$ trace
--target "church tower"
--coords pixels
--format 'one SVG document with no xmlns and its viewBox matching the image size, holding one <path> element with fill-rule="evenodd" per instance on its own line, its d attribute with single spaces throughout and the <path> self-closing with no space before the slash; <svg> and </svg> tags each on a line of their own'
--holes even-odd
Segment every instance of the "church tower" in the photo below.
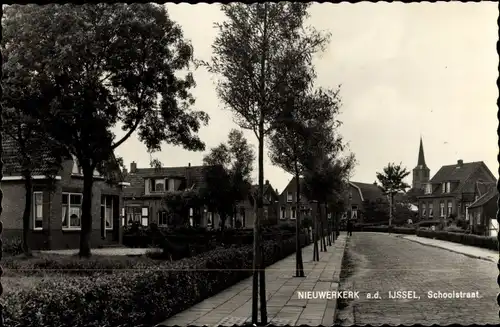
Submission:
<svg viewBox="0 0 500 327">
<path fill-rule="evenodd" d="M 420 138 L 420 145 L 417 165 L 413 170 L 413 179 L 412 188 L 415 189 L 423 189 L 425 185 L 429 180 L 430 176 L 430 169 L 426 166 L 424 154 L 422 138 Z"/>
</svg>

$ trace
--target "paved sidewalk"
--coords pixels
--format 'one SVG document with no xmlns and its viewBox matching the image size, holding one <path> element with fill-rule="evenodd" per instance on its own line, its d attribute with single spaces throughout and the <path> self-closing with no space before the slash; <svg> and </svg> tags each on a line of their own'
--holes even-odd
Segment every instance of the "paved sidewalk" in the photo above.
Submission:
<svg viewBox="0 0 500 327">
<path fill-rule="evenodd" d="M 445 241 L 436 239 L 432 239 L 424 237 L 420 237 L 415 235 L 401 235 L 391 234 L 398 237 L 413 241 L 425 245 L 427 245 L 444 249 L 454 252 L 466 255 L 470 257 L 491 261 L 497 263 L 499 259 L 499 253 L 496 251 L 483 248 L 465 245 L 453 242 Z"/>
<path fill-rule="evenodd" d="M 266 284 L 268 321 L 275 325 L 333 325 L 337 303 L 335 299 L 298 299 L 297 291 L 338 291 L 341 266 L 346 243 L 346 235 L 342 234 L 336 241 L 334 245 L 327 247 L 327 252 L 320 252 L 320 262 L 312 262 L 313 244 L 303 248 L 304 270 L 306 277 L 302 278 L 294 277 L 295 271 L 295 253 L 276 263 L 266 268 Z M 251 321 L 252 295 L 252 279 L 251 277 L 217 294 L 170 318 L 158 326 L 190 325 L 203 326 L 227 326 L 240 325 Z"/>
</svg>

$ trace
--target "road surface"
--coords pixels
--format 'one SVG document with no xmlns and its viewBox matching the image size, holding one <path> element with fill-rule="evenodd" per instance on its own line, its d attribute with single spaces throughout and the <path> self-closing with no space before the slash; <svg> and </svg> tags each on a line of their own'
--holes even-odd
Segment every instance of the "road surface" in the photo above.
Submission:
<svg viewBox="0 0 500 327">
<path fill-rule="evenodd" d="M 499 288 L 496 282 L 498 271 L 495 263 L 470 257 L 385 234 L 363 232 L 354 234 L 348 241 L 345 258 L 347 277 L 343 271 L 340 289 L 358 291 L 359 299 L 340 300 L 338 314 L 339 323 L 343 325 L 418 324 L 429 325 L 433 324 L 446 325 L 455 323 L 463 325 L 474 324 L 500 324 L 496 299 Z M 416 295 L 417 299 L 389 299 L 389 291 L 393 296 L 395 291 L 408 291 L 410 295 Z M 462 296 L 466 298 L 428 298 L 428 292 L 433 292 L 432 296 L 455 292 L 455 296 Z M 373 297 L 378 290 L 380 299 L 367 299 L 366 294 L 371 293 Z"/>
</svg>

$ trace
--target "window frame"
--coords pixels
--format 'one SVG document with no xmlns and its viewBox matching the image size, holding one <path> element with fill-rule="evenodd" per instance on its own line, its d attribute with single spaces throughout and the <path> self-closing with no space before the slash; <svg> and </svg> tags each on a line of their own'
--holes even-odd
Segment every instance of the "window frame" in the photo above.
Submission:
<svg viewBox="0 0 500 327">
<path fill-rule="evenodd" d="M 114 199 L 112 195 L 107 195 L 103 194 L 101 197 L 101 207 L 105 206 L 104 207 L 104 220 L 105 230 L 113 230 L 114 224 L 114 216 L 115 212 L 114 207 Z M 108 198 L 111 199 L 111 215 L 110 226 L 112 227 L 107 227 L 106 225 L 106 221 L 107 203 Z M 104 204 L 102 201 L 103 197 L 104 199 Z"/>
<path fill-rule="evenodd" d="M 32 195 L 32 225 L 33 223 L 32 228 L 34 230 L 43 230 L 44 207 L 43 196 L 43 192 L 41 191 L 34 191 Z M 37 215 L 37 208 L 36 197 L 37 195 L 41 195 L 41 201 L 42 213 L 41 220 L 42 226 L 40 227 L 36 227 Z"/>
<path fill-rule="evenodd" d="M 433 217 L 433 203 L 429 203 L 428 206 L 428 217 L 431 218 Z"/>
<path fill-rule="evenodd" d="M 444 218 L 445 216 L 445 206 L 444 202 L 440 202 L 440 218 Z"/>
<path fill-rule="evenodd" d="M 450 216 L 452 213 L 453 209 L 453 205 L 452 201 L 448 201 L 447 204 L 447 217 L 451 217 Z"/>
<path fill-rule="evenodd" d="M 427 217 L 427 206 L 424 202 L 422 205 L 422 209 L 421 213 L 422 217 Z"/>
<path fill-rule="evenodd" d="M 148 206 L 142 206 L 141 209 L 141 226 L 147 227 L 148 225 L 149 227 L 149 221 L 150 211 Z"/>
<path fill-rule="evenodd" d="M 283 205 L 280 209 L 280 219 L 285 220 L 286 218 L 286 207 L 284 206 Z"/>
<path fill-rule="evenodd" d="M 62 216 L 63 220 L 61 221 L 62 225 L 62 229 L 65 230 L 81 230 L 82 218 L 83 193 L 63 192 L 62 191 L 61 200 L 61 208 L 67 207 L 68 222 L 67 225 L 63 225 L 64 219 Z M 79 218 L 80 224 L 78 227 L 71 226 L 71 219 L 70 214 L 72 206 L 71 203 L 71 196 L 75 196 L 75 195 L 80 197 L 80 204 L 78 205 L 80 210 L 79 214 Z M 67 204 L 63 204 L 63 199 L 66 194 L 67 198 Z"/>
<path fill-rule="evenodd" d="M 158 226 L 161 227 L 167 227 L 168 225 L 168 212 L 165 210 L 159 210 L 157 213 L 158 222 Z M 162 221 L 163 218 L 165 223 L 166 224 L 161 223 Z"/>
<path fill-rule="evenodd" d="M 287 202 L 289 203 L 293 202 L 293 193 L 289 191 L 287 191 Z"/>
<path fill-rule="evenodd" d="M 296 218 L 296 209 L 295 207 L 291 207 L 290 210 L 290 218 L 291 220 L 295 220 Z"/>
<path fill-rule="evenodd" d="M 130 225 L 136 222 L 140 224 L 143 222 L 141 222 L 142 214 L 142 210 L 141 206 L 137 206 L 129 205 L 130 206 L 125 206 L 124 211 L 125 209 L 125 222 L 124 226 Z M 131 216 L 131 221 L 129 224 L 128 218 L 130 214 Z M 139 220 L 134 219 L 139 216 Z"/>
<path fill-rule="evenodd" d="M 161 193 L 166 191 L 166 179 L 164 178 L 151 178 L 151 192 L 154 193 Z M 163 189 L 162 191 L 158 191 L 156 188 L 157 182 L 160 182 L 158 181 L 162 181 L 162 183 L 157 183 L 163 185 Z"/>
</svg>

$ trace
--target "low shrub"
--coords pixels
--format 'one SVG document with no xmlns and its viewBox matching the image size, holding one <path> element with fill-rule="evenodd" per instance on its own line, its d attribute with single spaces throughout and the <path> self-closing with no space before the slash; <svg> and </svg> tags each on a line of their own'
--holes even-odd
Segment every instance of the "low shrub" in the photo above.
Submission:
<svg viewBox="0 0 500 327">
<path fill-rule="evenodd" d="M 14 256 L 18 255 L 23 253 L 22 243 L 22 239 L 18 237 L 14 237 L 16 238 L 8 238 L 4 240 L 3 241 L 3 253 L 7 255 Z"/>
<path fill-rule="evenodd" d="M 113 256 L 93 256 L 90 258 L 81 258 L 71 255 L 43 254 L 34 254 L 33 258 L 22 255 L 2 258 L 2 266 L 6 276 L 43 276 L 53 274 L 81 275 L 86 276 L 100 274 L 107 274 L 114 273 L 118 271 L 147 269 L 159 265 L 159 262 L 143 257 Z"/>
<path fill-rule="evenodd" d="M 252 259 L 252 246 L 233 247 L 208 252 L 195 258 L 189 258 L 139 271 L 123 272 L 107 275 L 61 280 L 55 279 L 42 282 L 31 289 L 21 289 L 14 293 L 9 293 L 4 297 L 6 325 L 30 327 L 40 326 L 107 327 L 115 326 L 128 327 L 142 325 L 153 325 L 174 315 L 209 297 L 251 275 Z M 266 241 L 263 245 L 263 258 L 267 266 L 295 252 L 295 243 L 293 237 L 280 243 L 273 241 Z"/>
<path fill-rule="evenodd" d="M 417 236 L 436 239 L 458 243 L 466 245 L 474 246 L 494 250 L 498 250 L 498 241 L 496 237 L 481 236 L 470 234 L 449 232 L 443 231 L 435 231 L 419 229 L 417 232 Z"/>
</svg>

